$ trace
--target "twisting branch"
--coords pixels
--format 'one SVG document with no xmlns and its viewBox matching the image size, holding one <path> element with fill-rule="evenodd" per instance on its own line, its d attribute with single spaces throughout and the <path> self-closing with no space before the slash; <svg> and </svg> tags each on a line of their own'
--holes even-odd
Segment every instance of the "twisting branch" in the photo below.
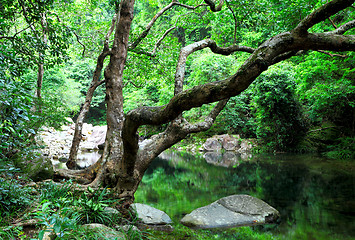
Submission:
<svg viewBox="0 0 355 240">
<path fill-rule="evenodd" d="M 82 56 L 84 57 L 86 49 L 86 46 L 81 42 L 79 37 L 75 31 L 73 31 L 73 33 L 76 37 L 78 43 L 83 47 Z"/>
<path fill-rule="evenodd" d="M 117 21 L 118 23 L 120 16 L 118 11 L 117 14 L 116 12 L 112 18 L 111 23 L 111 25 L 105 37 L 104 48 L 105 49 L 109 49 L 109 42 L 110 36 L 111 36 L 113 31 L 114 31 L 116 24 Z"/>
<path fill-rule="evenodd" d="M 162 152 L 175 144 L 185 138 L 188 134 L 195 133 L 208 130 L 213 124 L 219 114 L 223 109 L 227 103 L 229 99 L 225 99 L 218 102 L 209 114 L 204 121 L 194 124 L 190 124 L 183 118 L 181 123 L 175 122 L 169 125 L 165 131 L 156 135 L 154 135 L 138 154 L 138 160 L 135 164 L 135 168 L 143 177 L 144 172 L 152 161 L 157 156 Z"/>
<path fill-rule="evenodd" d="M 215 4 L 212 0 L 204 0 L 206 4 L 210 7 L 211 11 L 216 12 L 221 11 L 222 7 L 224 3 L 224 0 L 220 0 L 219 4 L 217 7 Z"/>
<path fill-rule="evenodd" d="M 217 46 L 216 42 L 210 39 L 206 39 L 201 41 L 193 43 L 181 49 L 175 75 L 175 88 L 174 92 L 176 96 L 176 94 L 181 92 L 183 88 L 182 86 L 185 74 L 186 61 L 188 56 L 193 53 L 199 50 L 209 47 L 211 51 L 217 54 L 228 55 L 237 51 L 252 53 L 256 50 L 250 47 L 235 45 L 228 47 L 221 47 Z"/>
<path fill-rule="evenodd" d="M 323 21 L 341 10 L 345 9 L 347 7 L 351 6 L 354 2 L 354 0 L 334 0 L 327 3 L 314 11 L 301 21 L 293 31 L 295 33 L 301 35 L 307 34 L 308 29 L 309 29 L 319 22 Z"/>
<path fill-rule="evenodd" d="M 142 88 L 144 86 L 142 85 L 138 85 L 133 82 L 134 81 L 128 80 L 127 81 L 123 86 L 124 87 L 126 87 L 130 82 L 134 87 L 138 88 Z"/>
<path fill-rule="evenodd" d="M 74 134 L 70 151 L 69 155 L 69 159 L 66 164 L 69 169 L 72 169 L 76 167 L 76 162 L 77 154 L 82 136 L 82 129 L 85 118 L 89 110 L 93 95 L 96 88 L 105 82 L 105 80 L 100 80 L 101 73 L 104 65 L 104 61 L 108 55 L 113 54 L 109 46 L 109 39 L 111 35 L 115 28 L 115 24 L 119 17 L 117 12 L 112 19 L 111 26 L 108 31 L 105 37 L 105 41 L 103 49 L 97 59 L 97 64 L 93 76 L 92 80 L 86 95 L 85 101 L 83 105 L 76 121 Z"/>
<path fill-rule="evenodd" d="M 184 4 L 180 3 L 177 1 L 172 1 L 172 2 L 159 11 L 147 25 L 145 29 L 135 41 L 129 46 L 129 50 L 132 50 L 136 48 L 139 44 L 148 34 L 150 30 L 158 18 L 171 8 L 176 5 L 189 9 L 194 10 L 199 7 L 204 6 L 206 5 L 204 4 L 200 4 L 196 6 L 191 6 Z"/>
</svg>

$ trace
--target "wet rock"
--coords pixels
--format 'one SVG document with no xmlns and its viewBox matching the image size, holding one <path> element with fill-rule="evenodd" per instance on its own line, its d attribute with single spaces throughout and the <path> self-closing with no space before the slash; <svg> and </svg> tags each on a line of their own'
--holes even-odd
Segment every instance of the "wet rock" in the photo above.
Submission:
<svg viewBox="0 0 355 240">
<path fill-rule="evenodd" d="M 197 209 L 186 215 L 181 221 L 182 224 L 188 227 L 195 229 L 222 228 L 226 228 L 257 225 L 269 223 L 276 223 L 279 219 L 280 215 L 278 211 L 263 201 L 248 195 L 233 195 L 218 200 L 209 205 Z"/>
<path fill-rule="evenodd" d="M 161 225 L 173 223 L 171 219 L 166 213 L 162 211 L 147 205 L 139 203 L 135 203 L 131 205 L 133 209 L 137 212 L 137 217 L 141 219 L 143 223 L 150 225 Z"/>
</svg>

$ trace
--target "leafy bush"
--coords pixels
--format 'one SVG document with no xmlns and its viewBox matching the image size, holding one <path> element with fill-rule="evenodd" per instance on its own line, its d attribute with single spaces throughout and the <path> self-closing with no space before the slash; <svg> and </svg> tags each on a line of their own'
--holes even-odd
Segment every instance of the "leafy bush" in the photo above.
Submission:
<svg viewBox="0 0 355 240">
<path fill-rule="evenodd" d="M 10 157 L 13 153 L 13 150 L 21 148 L 25 148 L 28 144 L 30 136 L 35 134 L 36 130 L 39 126 L 40 117 L 31 111 L 32 103 L 33 99 L 28 90 L 20 83 L 11 81 L 9 82 L 0 79 L 0 158 L 2 159 Z"/>
<path fill-rule="evenodd" d="M 2 178 L 0 178 L 0 217 L 6 217 L 14 213 L 18 213 L 23 210 L 31 204 L 32 200 L 30 193 L 32 193 L 30 189 L 22 186 L 17 180 L 13 179 L 9 180 Z"/>
<path fill-rule="evenodd" d="M 57 236 L 61 238 L 68 234 L 73 230 L 77 228 L 77 215 L 72 213 L 72 209 L 69 207 L 64 207 L 58 203 L 54 204 L 51 202 L 46 200 L 41 203 L 41 209 L 34 214 L 39 219 L 41 224 L 45 226 L 45 229 L 40 230 L 38 238 L 41 240 L 43 239 L 45 232 L 54 232 Z"/>
<path fill-rule="evenodd" d="M 254 112 L 256 126 L 256 134 L 267 151 L 285 151 L 297 144 L 304 131 L 304 123 L 302 119 L 300 105 L 297 100 L 295 94 L 295 81 L 294 83 L 292 72 L 280 68 L 276 68 L 260 76 L 254 84 L 251 91 L 253 92 L 252 108 Z"/>
<path fill-rule="evenodd" d="M 328 147 L 330 151 L 325 153 L 326 156 L 331 158 L 338 159 L 355 159 L 355 138 L 353 137 L 344 137 L 346 138 L 341 138 L 338 140 L 339 142 L 338 144 L 334 145 Z"/>
<path fill-rule="evenodd" d="M 116 219 L 117 221 L 119 216 L 113 216 L 113 214 L 106 211 L 104 209 L 110 205 L 108 204 L 114 201 L 106 198 L 109 192 L 105 189 L 101 191 L 91 191 L 91 193 L 85 192 L 76 200 L 75 199 L 74 205 L 78 207 L 77 214 L 78 214 L 79 222 L 83 224 L 88 223 L 98 223 L 111 225 Z"/>
<path fill-rule="evenodd" d="M 70 198 L 73 202 L 73 199 L 75 192 L 72 191 L 73 187 L 73 185 L 71 181 L 69 181 L 62 184 L 58 184 L 53 182 L 46 182 L 42 185 L 40 197 L 40 201 L 49 201 L 53 203 L 60 203 L 66 201 L 64 200 Z"/>
</svg>

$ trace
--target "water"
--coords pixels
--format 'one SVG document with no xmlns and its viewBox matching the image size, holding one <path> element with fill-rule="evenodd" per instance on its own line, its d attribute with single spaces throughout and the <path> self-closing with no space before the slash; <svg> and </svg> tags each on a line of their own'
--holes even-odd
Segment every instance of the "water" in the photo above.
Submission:
<svg viewBox="0 0 355 240">
<path fill-rule="evenodd" d="M 248 194 L 262 199 L 280 211 L 282 222 L 278 225 L 259 227 L 255 230 L 262 231 L 267 231 L 286 239 L 355 239 L 355 162 L 341 162 L 324 158 L 314 155 L 296 155 L 246 156 L 242 157 L 233 155 L 208 157 L 208 164 L 203 157 L 184 153 L 170 153 L 154 160 L 152 164 L 148 169 L 136 194 L 136 202 L 146 203 L 164 211 L 172 218 L 175 224 L 186 214 L 197 208 L 204 206 L 222 197 L 234 194 Z"/>
</svg>

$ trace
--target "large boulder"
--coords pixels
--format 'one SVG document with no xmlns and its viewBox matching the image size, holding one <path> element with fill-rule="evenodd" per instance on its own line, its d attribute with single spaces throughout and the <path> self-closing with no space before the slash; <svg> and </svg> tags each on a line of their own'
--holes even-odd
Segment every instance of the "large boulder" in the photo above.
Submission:
<svg viewBox="0 0 355 240">
<path fill-rule="evenodd" d="M 53 166 L 51 161 L 48 157 L 44 157 L 42 152 L 38 151 L 31 151 L 27 152 L 19 152 L 15 154 L 12 158 L 12 160 L 15 166 L 21 169 L 21 171 L 34 181 L 39 181 L 52 178 L 54 174 Z"/>
<path fill-rule="evenodd" d="M 209 205 L 197 209 L 186 215 L 181 221 L 182 224 L 188 227 L 195 229 L 222 228 L 226 228 L 257 225 L 269 223 L 276 223 L 279 219 L 280 215 L 278 211 L 260 199 L 247 195 L 234 195 L 225 197 L 218 200 Z"/>
</svg>

